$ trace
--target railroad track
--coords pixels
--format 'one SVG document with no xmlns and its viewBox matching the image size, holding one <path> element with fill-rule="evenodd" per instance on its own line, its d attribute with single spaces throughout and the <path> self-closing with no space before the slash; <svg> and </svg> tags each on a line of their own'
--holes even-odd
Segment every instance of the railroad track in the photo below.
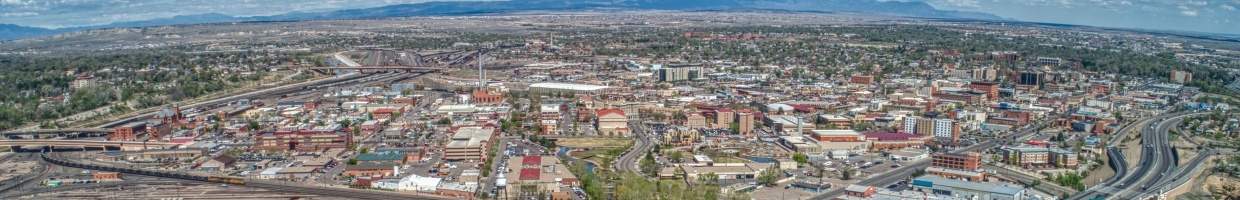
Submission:
<svg viewBox="0 0 1240 200">
<path fill-rule="evenodd" d="M 445 197 L 414 193 L 405 193 L 334 187 L 326 187 L 274 181 L 258 180 L 227 176 L 209 176 L 189 174 L 173 171 L 167 171 L 136 169 L 108 166 L 90 164 L 71 161 L 44 153 L 39 156 L 46 162 L 57 165 L 68 167 L 100 171 L 106 171 L 122 173 L 199 182 L 228 184 L 287 192 L 359 199 L 373 199 L 377 200 L 398 199 L 437 199 L 446 200 L 451 198 Z"/>
</svg>

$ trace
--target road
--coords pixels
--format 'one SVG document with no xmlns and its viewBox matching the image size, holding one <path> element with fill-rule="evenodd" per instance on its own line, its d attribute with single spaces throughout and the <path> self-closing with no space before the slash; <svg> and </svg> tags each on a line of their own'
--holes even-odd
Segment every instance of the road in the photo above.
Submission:
<svg viewBox="0 0 1240 200">
<path fill-rule="evenodd" d="M 1128 133 L 1134 128 L 1144 127 L 1152 121 L 1166 117 L 1166 115 L 1161 115 L 1157 116 L 1153 116 L 1140 119 L 1133 123 L 1120 129 L 1108 142 L 1107 147 L 1106 154 L 1113 170 L 1116 174 L 1108 178 L 1093 187 L 1075 195 L 1067 199 L 1078 199 L 1092 197 L 1102 193 L 1098 190 L 1105 190 L 1113 186 L 1126 177 L 1128 177 L 1129 169 L 1128 163 L 1121 149 L 1118 148 Z"/>
<path fill-rule="evenodd" d="M 1136 198 L 1143 193 L 1148 192 L 1164 179 L 1168 178 L 1168 175 L 1172 174 L 1179 164 L 1178 156 L 1173 146 L 1171 146 L 1168 136 L 1170 129 L 1181 124 L 1185 117 L 1201 113 L 1191 113 L 1160 119 L 1155 126 L 1143 129 L 1143 143 L 1145 150 L 1150 150 L 1150 154 L 1143 151 L 1142 163 L 1138 168 L 1138 172 L 1127 177 L 1133 177 L 1124 182 L 1126 186 L 1119 191 L 1114 197 L 1118 199 L 1131 199 Z M 1144 157 L 1147 155 L 1151 157 Z"/>
<path fill-rule="evenodd" d="M 1182 112 L 1155 116 L 1150 118 L 1141 120 L 1120 130 L 1122 135 L 1131 128 L 1141 127 L 1141 140 L 1142 150 L 1139 164 L 1130 170 L 1122 151 L 1117 146 L 1123 136 L 1115 137 L 1109 144 L 1107 154 L 1116 171 L 1116 175 L 1089 189 L 1071 197 L 1069 199 L 1103 198 L 1126 199 L 1135 198 L 1144 193 L 1148 192 L 1150 188 L 1154 188 L 1176 170 L 1179 162 L 1175 151 L 1168 139 L 1169 130 L 1182 122 L 1185 117 L 1203 114 L 1201 113 L 1186 113 Z"/>
<path fill-rule="evenodd" d="M 1011 179 L 1014 180 L 1025 183 L 1031 183 L 1035 181 L 1044 181 L 1037 177 L 1036 177 L 1004 167 L 989 165 L 989 164 L 984 167 L 990 170 L 994 170 L 998 174 Z M 1034 186 L 1034 189 L 1041 191 L 1046 192 L 1055 196 L 1058 196 L 1066 194 L 1074 194 L 1078 192 L 1075 189 L 1069 188 L 1055 184 L 1047 184 L 1045 183 Z"/>
<path fill-rule="evenodd" d="M 930 165 L 930 159 L 922 159 L 882 174 L 876 174 L 860 181 L 854 184 L 881 187 L 892 184 L 909 177 L 915 172 L 919 170 L 923 170 Z M 1032 124 L 1016 131 L 999 137 L 966 147 L 951 150 L 952 153 L 973 152 L 992 148 L 1014 140 L 1020 138 L 1027 136 L 1041 129 L 1045 126 L 1044 122 L 1054 120 L 1041 120 L 1043 123 L 1036 124 Z M 834 187 L 826 192 L 810 198 L 818 200 L 830 199 L 844 194 L 843 185 L 839 187 Z"/>
<path fill-rule="evenodd" d="M 639 160 L 648 152 L 649 152 L 654 145 L 648 134 L 653 134 L 645 131 L 645 125 L 639 122 L 631 122 L 629 125 L 632 131 L 632 136 L 635 137 L 635 144 L 618 159 L 614 164 L 618 172 L 640 172 L 640 169 L 638 165 Z"/>
<path fill-rule="evenodd" d="M 239 94 L 213 99 L 185 105 L 181 105 L 181 109 L 186 109 L 196 107 L 224 104 L 241 99 L 247 99 L 265 96 L 283 95 L 300 92 L 313 87 L 326 85 L 354 83 L 364 83 L 363 79 L 376 75 L 372 74 L 347 73 L 328 78 L 321 79 L 285 85 Z M 138 115 L 127 117 L 97 126 L 95 128 L 109 128 L 133 121 L 148 118 L 154 115 L 158 108 L 159 107 L 144 109 L 150 111 Z M 352 67 L 361 66 L 342 54 L 344 52 L 339 52 L 332 55 L 340 62 Z"/>
</svg>

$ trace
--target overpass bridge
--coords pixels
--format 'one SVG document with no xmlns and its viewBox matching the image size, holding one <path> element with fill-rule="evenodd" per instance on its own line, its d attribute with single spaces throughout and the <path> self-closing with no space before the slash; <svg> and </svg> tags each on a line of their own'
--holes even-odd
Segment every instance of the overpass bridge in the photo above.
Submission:
<svg viewBox="0 0 1240 200">
<path fill-rule="evenodd" d="M 304 68 L 320 74 L 329 74 L 347 71 L 354 71 L 362 73 L 419 72 L 436 72 L 457 67 L 466 67 L 472 63 L 477 63 L 482 56 L 498 49 L 516 47 L 511 45 L 488 48 L 481 48 L 474 50 L 458 50 L 424 54 L 396 50 L 368 48 L 357 51 L 361 56 L 360 62 L 354 62 L 342 53 L 333 54 L 339 61 L 339 66 L 321 67 L 310 67 Z"/>
<path fill-rule="evenodd" d="M 47 129 L 25 130 L 19 130 L 0 132 L 0 134 L 9 139 L 26 138 L 41 138 L 64 137 L 72 138 L 87 137 L 98 137 L 105 136 L 111 133 L 112 129 L 98 128 L 66 128 L 64 129 Z"/>
<path fill-rule="evenodd" d="M 349 67 L 311 67 L 305 68 L 321 74 L 329 74 L 332 72 L 339 70 L 355 70 L 360 73 L 376 73 L 399 72 L 404 72 L 408 73 L 413 72 L 436 72 L 447 68 L 431 67 L 401 66 L 361 66 L 353 67 Z"/>
<path fill-rule="evenodd" d="M 80 140 L 58 140 L 36 139 L 30 140 L 0 140 L 0 146 L 12 146 L 16 147 L 27 146 L 67 147 L 98 148 L 108 149 L 109 148 L 127 151 L 153 149 L 167 149 L 179 146 L 180 144 L 174 143 L 152 142 L 117 141 Z"/>
</svg>

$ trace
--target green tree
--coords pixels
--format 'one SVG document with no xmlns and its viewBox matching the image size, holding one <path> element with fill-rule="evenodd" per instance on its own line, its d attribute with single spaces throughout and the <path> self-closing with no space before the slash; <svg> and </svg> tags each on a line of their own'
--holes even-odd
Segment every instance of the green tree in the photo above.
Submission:
<svg viewBox="0 0 1240 200">
<path fill-rule="evenodd" d="M 757 180 L 758 178 L 758 183 L 763 185 L 770 186 L 775 184 L 782 176 L 782 172 L 778 166 L 772 165 L 758 175 Z"/>
<path fill-rule="evenodd" d="M 252 119 L 248 120 L 247 119 L 248 128 L 252 131 L 256 131 L 260 129 L 261 128 L 260 124 L 256 121 Z"/>
<path fill-rule="evenodd" d="M 852 179 L 856 172 L 856 169 L 850 165 L 844 165 L 838 169 L 841 174 L 841 179 L 846 180 L 852 180 Z"/>
<path fill-rule="evenodd" d="M 679 151 L 674 151 L 674 150 L 669 153 L 668 159 L 672 161 L 673 162 L 681 162 L 681 161 L 684 157 L 683 152 Z"/>
<path fill-rule="evenodd" d="M 656 177 L 659 169 L 658 163 L 657 165 L 655 158 L 651 152 L 647 152 L 642 160 L 639 161 L 639 166 L 642 173 L 648 176 L 652 177 Z"/>
<path fill-rule="evenodd" d="M 802 153 L 796 152 L 798 153 L 794 153 L 791 158 L 796 162 L 799 164 L 797 165 L 804 165 L 808 163 L 809 162 L 808 157 L 808 156 Z"/>
<path fill-rule="evenodd" d="M 709 173 L 699 175 L 698 180 L 701 183 L 709 185 L 718 185 L 719 176 L 713 172 L 707 172 Z"/>
</svg>

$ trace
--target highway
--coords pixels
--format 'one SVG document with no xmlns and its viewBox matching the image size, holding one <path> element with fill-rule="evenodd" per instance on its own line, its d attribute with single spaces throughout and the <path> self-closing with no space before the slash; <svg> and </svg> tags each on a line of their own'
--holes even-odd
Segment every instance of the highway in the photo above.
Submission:
<svg viewBox="0 0 1240 200">
<path fill-rule="evenodd" d="M 1099 195 L 1101 190 L 1107 190 L 1118 183 L 1122 179 L 1128 177 L 1129 169 L 1128 163 L 1121 149 L 1118 148 L 1128 133 L 1134 128 L 1143 127 L 1151 121 L 1168 116 L 1166 115 L 1161 115 L 1157 116 L 1153 116 L 1140 119 L 1133 123 L 1120 129 L 1108 142 L 1106 153 L 1109 162 L 1115 174 L 1089 189 L 1076 194 L 1067 199 L 1075 199 L 1088 198 Z"/>
<path fill-rule="evenodd" d="M 316 89 L 344 85 L 354 85 L 379 82 L 375 80 L 386 80 L 390 81 L 394 77 L 401 76 L 401 73 L 385 74 L 362 73 L 352 72 L 328 78 L 285 85 L 234 95 L 213 99 L 181 106 L 182 109 L 201 107 L 211 107 L 225 104 L 242 99 L 251 99 L 263 97 L 309 93 Z M 128 117 L 97 126 L 94 128 L 109 128 L 131 122 L 137 120 L 149 118 L 155 114 L 154 107 L 151 112 L 147 112 L 143 114 Z M 333 57 L 349 67 L 361 67 L 364 66 L 350 59 L 341 52 L 333 54 Z M 422 75 L 430 72 L 418 72 L 414 77 Z M 394 80 L 404 79 L 409 77 L 403 77 Z"/>
<path fill-rule="evenodd" d="M 1116 199 L 1132 199 L 1140 197 L 1144 193 L 1151 192 L 1152 188 L 1156 190 L 1165 179 L 1174 177 L 1169 175 L 1174 174 L 1178 168 L 1179 160 L 1177 153 L 1168 138 L 1169 130 L 1182 122 L 1185 117 L 1202 114 L 1203 113 L 1186 113 L 1182 112 L 1161 115 L 1142 120 L 1124 128 L 1119 133 L 1123 134 L 1131 128 L 1141 127 L 1141 155 L 1139 165 L 1130 170 L 1122 151 L 1117 146 L 1123 137 L 1118 135 L 1109 144 L 1107 154 L 1117 174 L 1090 189 L 1068 198 L 1070 199 L 1091 199 L 1095 198 Z"/>
<path fill-rule="evenodd" d="M 1140 198 L 1155 197 L 1162 193 L 1186 183 L 1189 180 L 1196 170 L 1199 170 L 1203 163 L 1210 157 L 1219 153 L 1219 151 L 1212 149 L 1203 149 L 1198 152 L 1197 156 L 1186 165 L 1177 169 L 1172 171 L 1167 177 L 1159 181 L 1147 190 L 1134 196 Z"/>
<path fill-rule="evenodd" d="M 242 99 L 249 99 L 267 96 L 273 96 L 291 93 L 299 91 L 311 86 L 322 85 L 368 77 L 374 74 L 363 74 L 354 73 L 350 74 L 346 74 L 324 79 L 286 85 L 224 97 L 180 106 L 183 109 L 213 105 L 226 104 L 230 102 Z M 93 128 L 109 128 L 125 124 L 137 120 L 149 118 L 157 112 L 152 111 L 146 113 L 128 117 L 100 125 Z"/>
<path fill-rule="evenodd" d="M 930 159 L 922 159 L 882 174 L 875 174 L 854 184 L 881 187 L 892 184 L 909 177 L 915 172 L 919 170 L 923 170 L 930 165 Z M 971 152 L 993 148 L 1001 145 L 1000 141 L 1006 142 L 1027 136 L 1045 127 L 1044 121 L 1054 121 L 1052 120 L 1041 120 L 1042 123 L 1030 125 L 1008 134 L 967 147 L 951 150 L 952 153 Z M 836 186 L 826 192 L 809 199 L 821 200 L 830 199 L 844 194 L 843 186 Z"/>
<path fill-rule="evenodd" d="M 1178 156 L 1174 148 L 1170 143 L 1168 138 L 1169 130 L 1174 127 L 1182 123 L 1184 117 L 1190 116 L 1195 114 L 1183 114 L 1161 119 L 1154 126 L 1144 129 L 1143 136 L 1143 142 L 1144 147 L 1143 152 L 1142 163 L 1138 168 L 1137 173 L 1127 177 L 1137 177 L 1128 179 L 1123 183 L 1127 186 L 1113 196 L 1117 199 L 1134 199 L 1140 197 L 1141 194 L 1153 191 L 1150 189 L 1156 189 L 1156 185 L 1166 179 L 1175 171 L 1179 164 Z M 1147 154 L 1144 150 L 1149 150 L 1152 152 Z M 1147 155 L 1152 157 L 1143 157 Z"/>
</svg>

